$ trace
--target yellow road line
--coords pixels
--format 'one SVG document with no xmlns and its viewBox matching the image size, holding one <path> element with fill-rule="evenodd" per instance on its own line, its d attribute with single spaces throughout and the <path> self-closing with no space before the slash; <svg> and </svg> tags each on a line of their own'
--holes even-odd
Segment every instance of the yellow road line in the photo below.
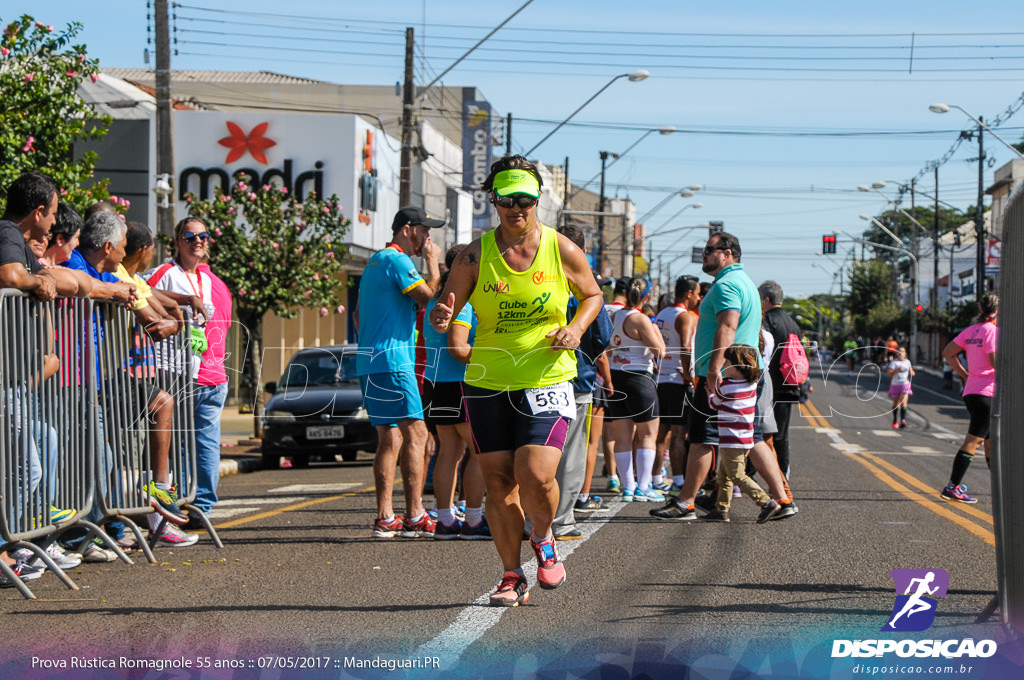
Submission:
<svg viewBox="0 0 1024 680">
<path fill-rule="evenodd" d="M 832 427 L 827 418 L 819 411 L 814 403 L 808 398 L 807 405 L 809 409 L 819 420 L 824 428 L 830 428 Z"/>
<path fill-rule="evenodd" d="M 877 465 L 884 468 L 930 496 L 933 496 L 936 492 L 932 487 L 894 465 L 890 462 L 870 453 L 862 453 L 862 455 L 870 459 Z M 991 525 L 993 522 L 992 516 L 988 514 L 972 505 L 958 503 L 952 506 Z"/>
<path fill-rule="evenodd" d="M 827 423 L 819 419 L 820 415 L 812 411 L 813 406 L 809 400 L 805 403 L 799 404 L 801 415 L 809 421 L 811 425 L 817 428 L 828 427 Z"/>
<path fill-rule="evenodd" d="M 981 539 L 990 546 L 995 546 L 995 540 L 993 532 L 977 525 L 966 518 L 952 512 L 946 507 L 931 500 L 901 484 L 872 462 L 863 454 L 842 452 L 848 457 L 856 461 L 862 465 L 881 481 L 914 502 L 961 527 Z"/>
<path fill-rule="evenodd" d="M 371 486 L 354 492 L 306 501 L 299 503 L 256 514 L 214 525 L 215 529 L 231 528 L 249 523 L 255 521 L 279 515 L 285 512 L 296 510 L 332 501 L 350 497 L 363 492 L 374 491 L 375 487 Z"/>
</svg>

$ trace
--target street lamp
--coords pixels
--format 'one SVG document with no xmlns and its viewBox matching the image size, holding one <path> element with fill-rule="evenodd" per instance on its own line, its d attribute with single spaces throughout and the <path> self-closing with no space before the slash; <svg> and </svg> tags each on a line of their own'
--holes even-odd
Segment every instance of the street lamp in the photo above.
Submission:
<svg viewBox="0 0 1024 680">
<path fill-rule="evenodd" d="M 618 159 L 627 154 L 648 136 L 656 131 L 661 135 L 669 135 L 676 131 L 675 126 L 664 126 L 659 128 L 653 128 L 646 131 L 632 144 L 623 151 L 616 155 L 612 161 L 608 163 L 605 169 L 610 168 Z M 572 194 L 567 197 L 565 201 L 566 205 L 581 191 L 585 189 L 600 177 L 600 171 L 584 183 L 576 187 Z"/>
<path fill-rule="evenodd" d="M 1019 158 L 1024 159 L 1024 155 L 994 132 L 990 127 L 984 124 L 980 118 L 976 117 L 958 105 L 941 103 L 935 103 L 929 106 L 929 110 L 935 113 L 946 113 L 952 108 L 958 109 L 978 125 L 979 156 L 978 193 L 975 216 L 976 250 L 975 275 L 976 298 L 979 302 L 984 294 L 985 284 L 985 264 L 986 240 L 984 222 L 984 165 L 983 130 L 987 130 L 999 141 L 1014 152 Z"/>
<path fill-rule="evenodd" d="M 872 222 L 900 244 L 898 248 L 861 240 L 860 242 L 871 246 L 904 253 L 910 257 L 913 263 L 911 292 L 912 302 L 910 309 L 910 357 L 912 362 L 917 360 L 917 323 L 918 287 L 918 259 L 916 254 L 906 247 L 901 240 L 876 218 L 860 214 L 861 219 L 868 220 Z"/>
<path fill-rule="evenodd" d="M 621 78 L 626 78 L 631 82 L 637 82 L 645 80 L 650 75 L 648 71 L 644 70 L 639 70 L 618 75 L 614 77 L 565 119 L 529 150 L 523 155 L 528 157 L 541 145 L 584 108 L 595 99 L 616 81 Z"/>
<path fill-rule="evenodd" d="M 665 232 L 664 227 L 671 223 L 685 211 L 690 208 L 700 209 L 704 206 L 701 202 L 696 202 L 685 205 L 656 230 L 649 234 L 645 233 L 634 240 L 633 252 L 634 258 L 639 250 L 640 254 L 645 252 L 645 241 Z M 692 192 L 686 192 L 693 196 Z M 639 241 L 639 247 L 637 244 Z"/>
<path fill-rule="evenodd" d="M 1004 140 L 980 119 L 976 117 L 958 105 L 942 103 L 934 103 L 929 106 L 929 110 L 935 113 L 946 113 L 952 108 L 958 109 L 982 128 L 986 130 L 991 134 L 999 141 L 1016 154 L 1020 159 L 1024 160 L 1024 155 L 1012 145 Z"/>
<path fill-rule="evenodd" d="M 693 196 L 695 192 L 703 190 L 703 186 L 699 184 L 693 184 L 671 192 L 653 208 L 635 221 L 642 223 L 649 217 L 655 213 L 677 195 L 684 198 L 688 198 Z"/>
</svg>

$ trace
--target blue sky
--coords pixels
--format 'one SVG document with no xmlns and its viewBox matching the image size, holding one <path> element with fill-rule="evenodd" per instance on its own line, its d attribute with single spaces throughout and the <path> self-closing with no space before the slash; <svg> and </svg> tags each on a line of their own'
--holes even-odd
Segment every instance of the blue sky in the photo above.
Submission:
<svg viewBox="0 0 1024 680">
<path fill-rule="evenodd" d="M 971 122 L 957 110 L 940 116 L 927 111 L 932 102 L 956 103 L 988 121 L 1005 112 L 1024 92 L 1024 4 L 1004 2 L 751 2 L 709 3 L 534 0 L 479 51 L 443 78 L 447 86 L 478 86 L 500 114 L 513 113 L 513 151 L 525 151 L 617 74 L 645 68 L 652 76 L 635 84 L 621 78 L 531 156 L 553 165 L 570 158 L 570 177 L 583 182 L 600 170 L 599 151 L 623 152 L 647 129 L 673 125 L 680 131 L 668 136 L 650 135 L 608 171 L 609 194 L 632 198 L 643 215 L 676 188 L 696 183 L 707 189 L 691 199 L 674 198 L 647 221 L 648 229 L 683 227 L 718 218 L 742 240 L 746 268 L 757 283 L 772 277 L 792 296 L 828 291 L 833 276 L 809 263 L 820 262 L 821 234 L 839 229 L 856 234 L 865 228 L 858 214 L 878 214 L 888 206 L 879 195 L 856 192 L 857 185 L 879 180 L 907 181 L 946 153 Z M 414 27 L 420 48 L 416 84 L 425 84 L 524 3 L 401 0 L 373 3 L 313 1 L 288 4 L 258 0 L 192 1 L 177 7 L 178 51 L 173 68 L 267 70 L 343 83 L 391 84 L 402 79 L 404 26 Z M 46 3 L 6 2 L 3 20 L 29 10 L 41 21 L 60 25 L 76 19 L 86 24 L 82 39 L 104 66 L 143 66 L 148 9 L 142 0 L 111 0 L 90 3 L 52 0 Z M 941 199 L 965 209 L 976 200 L 977 142 L 965 142 L 939 170 Z M 689 248 L 700 240 L 696 230 L 675 241 L 671 233 L 655 240 L 666 259 L 677 258 L 671 273 L 698 273 L 689 262 Z M 986 170 L 986 186 L 1011 153 L 987 135 L 986 148 L 996 164 Z M 997 130 L 1012 143 L 1022 139 L 1024 113 L 1016 113 Z M 696 200 L 704 204 L 662 227 L 681 207 Z M 920 185 L 930 195 L 935 189 L 930 171 Z M 850 243 L 843 235 L 837 262 Z"/>
</svg>

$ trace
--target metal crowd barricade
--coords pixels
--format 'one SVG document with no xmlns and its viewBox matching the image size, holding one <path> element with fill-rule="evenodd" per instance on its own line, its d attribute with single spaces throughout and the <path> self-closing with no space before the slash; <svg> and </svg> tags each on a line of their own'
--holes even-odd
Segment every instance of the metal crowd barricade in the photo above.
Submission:
<svg viewBox="0 0 1024 680">
<path fill-rule="evenodd" d="M 186 316 L 185 331 L 155 344 L 127 309 L 111 303 L 96 303 L 99 329 L 98 352 L 102 378 L 99 388 L 99 410 L 105 442 L 98 450 L 100 490 L 97 501 L 105 524 L 119 518 L 132 532 L 149 562 L 157 561 L 151 551 L 168 521 L 163 517 L 147 543 L 139 527 L 127 516 L 154 513 L 146 486 L 154 477 L 151 450 L 162 457 L 162 447 L 152 439 L 164 436 L 149 414 L 149 406 L 167 399 L 173 399 L 173 417 L 167 461 L 171 481 L 178 491 L 178 504 L 203 520 L 218 547 L 223 547 L 207 518 L 191 505 L 196 493 L 197 465 L 194 430 L 194 369 Z"/>
<path fill-rule="evenodd" d="M 82 524 L 103 532 L 83 519 L 94 505 L 94 450 L 92 438 L 86 435 L 94 415 L 95 372 L 88 358 L 93 356 L 92 335 L 88 328 L 92 306 L 89 300 L 59 298 L 43 304 L 18 290 L 0 290 L 0 428 L 0 536 L 3 540 L 2 550 L 10 554 L 19 549 L 28 549 L 63 581 L 68 588 L 78 590 L 78 586 L 55 565 L 45 549 L 71 526 Z M 33 593 L 5 562 L 0 561 L 0 570 L 25 598 L 34 599 Z"/>
</svg>

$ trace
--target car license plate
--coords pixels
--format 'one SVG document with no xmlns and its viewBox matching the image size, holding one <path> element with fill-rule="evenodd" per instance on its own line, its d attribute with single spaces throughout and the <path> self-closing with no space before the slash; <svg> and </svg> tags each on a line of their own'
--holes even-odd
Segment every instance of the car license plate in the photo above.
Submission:
<svg viewBox="0 0 1024 680">
<path fill-rule="evenodd" d="M 312 440 L 341 439 L 345 434 L 343 426 L 311 426 L 306 428 L 306 435 L 307 439 Z"/>
</svg>

